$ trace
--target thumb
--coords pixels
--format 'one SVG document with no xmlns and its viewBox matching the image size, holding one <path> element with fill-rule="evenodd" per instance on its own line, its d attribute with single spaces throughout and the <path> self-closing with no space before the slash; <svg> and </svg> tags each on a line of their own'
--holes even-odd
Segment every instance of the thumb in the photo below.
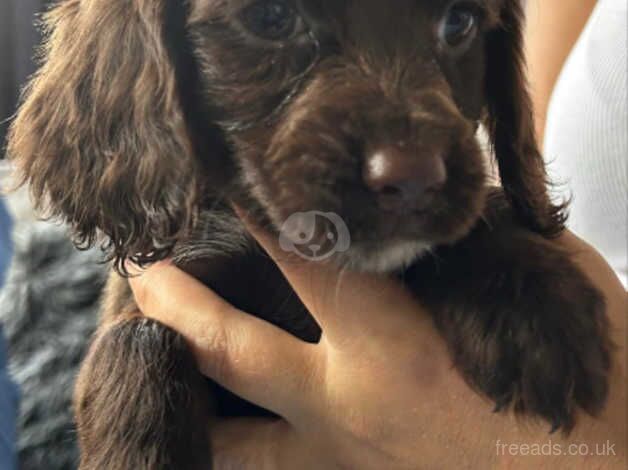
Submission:
<svg viewBox="0 0 628 470">
<path fill-rule="evenodd" d="M 299 414 L 318 397 L 320 357 L 317 347 L 303 342 L 286 332 L 271 324 L 237 309 L 200 282 L 170 263 L 161 263 L 153 266 L 139 276 L 129 279 L 138 306 L 145 316 L 156 320 L 180 333 L 187 341 L 196 357 L 201 372 L 213 379 L 238 396 L 288 418 L 295 414 Z"/>
</svg>

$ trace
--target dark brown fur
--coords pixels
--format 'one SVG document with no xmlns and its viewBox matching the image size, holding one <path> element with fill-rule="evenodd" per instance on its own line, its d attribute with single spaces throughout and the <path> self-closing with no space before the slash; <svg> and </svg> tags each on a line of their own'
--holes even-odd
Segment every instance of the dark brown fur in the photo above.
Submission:
<svg viewBox="0 0 628 470">
<path fill-rule="evenodd" d="M 9 153 L 20 168 L 40 208 L 71 223 L 81 245 L 102 241 L 120 271 L 126 258 L 145 264 L 170 256 L 233 303 L 276 324 L 307 341 L 316 342 L 321 332 L 278 271 L 254 245 L 228 207 L 231 200 L 247 208 L 258 221 L 276 232 L 290 214 L 312 210 L 340 213 L 351 231 L 353 247 L 336 261 L 358 269 L 375 269 L 390 243 L 418 240 L 430 246 L 435 254 L 409 266 L 392 266 L 422 301 L 429 305 L 456 364 L 471 386 L 503 408 L 545 419 L 556 429 L 572 430 L 578 408 L 595 415 L 606 402 L 610 348 L 603 299 L 551 239 L 564 229 L 564 207 L 550 202 L 542 157 L 537 147 L 523 68 L 522 7 L 517 0 L 482 0 L 483 27 L 465 55 L 452 57 L 435 46 L 435 24 L 449 2 L 399 0 L 395 5 L 373 0 L 305 0 L 298 3 L 308 29 L 296 39 L 279 44 L 257 40 L 236 26 L 236 12 L 248 3 L 243 0 L 64 0 L 48 16 L 42 68 L 30 84 L 10 134 Z M 207 427 L 212 415 L 248 415 L 264 413 L 212 384 L 210 394 L 180 336 L 163 326 L 137 316 L 126 280 L 114 273 L 105 302 L 103 320 L 78 380 L 76 405 L 83 469 L 201 468 L 209 458 Z M 362 180 L 363 157 L 378 146 L 402 143 L 409 159 L 443 154 L 449 178 L 424 213 L 400 217 L 382 211 Z M 480 123 L 488 129 L 504 191 L 489 191 L 475 130 Z M 255 287 L 243 293 L 243 283 Z"/>
</svg>

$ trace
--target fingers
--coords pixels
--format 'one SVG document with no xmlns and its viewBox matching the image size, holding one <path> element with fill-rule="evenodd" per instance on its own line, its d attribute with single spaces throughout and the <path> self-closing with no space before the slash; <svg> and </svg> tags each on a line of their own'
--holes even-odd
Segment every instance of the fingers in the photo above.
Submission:
<svg viewBox="0 0 628 470">
<path fill-rule="evenodd" d="M 429 323 L 429 318 L 407 291 L 398 283 L 388 278 L 346 270 L 341 270 L 332 263 L 318 262 L 307 262 L 290 253 L 283 251 L 275 238 L 259 228 L 242 213 L 238 211 L 247 228 L 278 266 L 305 305 L 322 327 L 326 340 L 333 342 L 337 340 L 344 341 L 357 330 L 363 337 L 366 332 L 377 331 L 381 334 L 396 334 L 408 328 L 408 314 L 417 319 L 422 318 Z"/>
<path fill-rule="evenodd" d="M 317 374 L 315 347 L 299 340 L 270 324 L 236 309 L 198 281 L 171 264 L 161 263 L 152 267 L 141 275 L 130 280 L 138 306 L 144 314 L 174 329 L 183 335 L 192 349 L 202 372 L 239 396 L 285 417 L 301 412 L 300 408 L 307 400 Z M 299 397 L 298 404 L 293 397 Z"/>
</svg>

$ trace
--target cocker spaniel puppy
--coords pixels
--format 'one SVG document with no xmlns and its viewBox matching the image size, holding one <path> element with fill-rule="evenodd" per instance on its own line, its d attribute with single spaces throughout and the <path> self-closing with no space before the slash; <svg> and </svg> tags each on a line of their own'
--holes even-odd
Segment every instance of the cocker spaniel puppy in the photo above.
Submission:
<svg viewBox="0 0 628 470">
<path fill-rule="evenodd" d="M 603 298 L 552 239 L 564 230 L 565 208 L 551 203 L 542 158 L 537 147 L 523 69 L 521 1 L 513 0 L 61 0 L 48 16 L 42 68 L 30 84 L 10 135 L 9 153 L 29 183 L 38 207 L 71 223 L 79 244 L 86 246 L 101 241 L 122 275 L 126 259 L 145 265 L 170 256 L 230 301 L 305 340 L 316 343 L 321 331 L 277 270 L 254 244 L 230 208 L 235 202 L 294 247 L 305 237 L 311 254 L 349 234 L 332 258 L 345 268 L 397 274 L 430 310 L 450 349 L 453 362 L 471 386 L 501 409 L 544 419 L 552 429 L 572 430 L 578 410 L 597 414 L 606 402 L 610 344 Z M 212 417 L 266 414 L 202 378 L 181 336 L 160 324 L 138 316 L 124 276 L 113 273 L 104 305 L 103 321 L 79 376 L 75 402 L 83 469 L 205 469 L 210 458 L 207 425 Z M 504 189 L 489 189 L 477 130 L 482 124 L 488 131 Z M 336 230 L 340 220 L 347 233 Z"/>
</svg>

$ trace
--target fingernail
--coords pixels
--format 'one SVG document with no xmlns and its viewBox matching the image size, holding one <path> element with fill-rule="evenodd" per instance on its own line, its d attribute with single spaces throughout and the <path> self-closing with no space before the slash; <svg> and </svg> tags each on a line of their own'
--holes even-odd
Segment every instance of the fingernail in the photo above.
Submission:
<svg viewBox="0 0 628 470">
<path fill-rule="evenodd" d="M 124 260 L 124 268 L 127 273 L 132 276 L 135 276 L 141 274 L 142 270 L 133 262 L 129 259 Z"/>
</svg>

